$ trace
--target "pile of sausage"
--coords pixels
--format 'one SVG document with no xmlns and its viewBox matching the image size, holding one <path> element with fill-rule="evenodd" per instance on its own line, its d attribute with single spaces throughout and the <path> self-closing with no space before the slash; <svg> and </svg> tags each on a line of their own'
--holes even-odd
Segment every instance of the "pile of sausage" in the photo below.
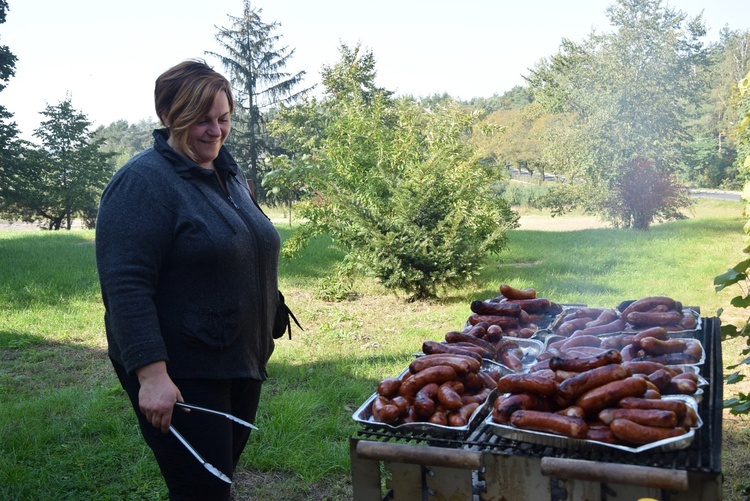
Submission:
<svg viewBox="0 0 750 501">
<path fill-rule="evenodd" d="M 485 359 L 500 363 L 517 373 L 524 369 L 523 362 L 524 354 L 516 338 L 505 337 L 499 329 L 495 329 L 491 326 L 476 325 L 468 328 L 461 332 L 453 331 L 446 333 L 444 342 L 428 341 L 423 342 L 422 351 L 426 354 L 436 354 L 440 353 L 465 355 L 476 359 L 480 362 Z"/>
<path fill-rule="evenodd" d="M 475 412 L 496 390 L 499 395 L 492 405 L 492 421 L 498 424 L 621 445 L 636 446 L 684 434 L 699 423 L 695 410 L 682 399 L 662 399 L 662 395 L 694 395 L 698 389 L 699 375 L 687 368 L 702 358 L 702 346 L 694 339 L 670 338 L 670 332 L 694 329 L 698 323 L 691 310 L 683 311 L 681 303 L 665 296 L 651 296 L 634 301 L 623 309 L 582 307 L 564 316 L 561 306 L 537 295 L 535 289 L 518 289 L 502 283 L 499 296 L 491 299 L 473 301 L 470 306 L 472 312 L 463 330 L 446 332 L 444 341 L 424 341 L 422 348 L 424 355 L 414 359 L 401 376 L 381 380 L 370 408 L 372 421 L 389 424 L 424 423 L 454 427 L 467 426 Z M 552 316 L 558 317 L 549 329 L 562 338 L 550 343 L 526 372 L 518 338 L 531 338 L 538 330 L 538 323 Z M 484 359 L 497 362 L 515 372 L 506 375 L 482 369 Z"/>
<path fill-rule="evenodd" d="M 485 402 L 496 387 L 500 374 L 496 372 L 481 370 L 481 363 L 473 357 L 464 355 L 439 353 L 421 356 L 412 361 L 407 371 L 397 378 L 386 378 L 379 383 L 376 396 L 371 405 L 372 421 L 394 425 L 421 422 L 444 426 L 459 427 L 466 426 L 476 409 Z"/>
<path fill-rule="evenodd" d="M 624 361 L 644 361 L 657 362 L 668 365 L 698 364 L 703 357 L 703 348 L 698 340 L 690 338 L 671 338 L 669 332 L 663 327 L 653 327 L 634 334 L 622 333 L 606 336 L 600 336 L 581 334 L 575 334 L 567 338 L 556 340 L 552 337 L 548 339 L 548 344 L 545 350 L 537 359 L 537 364 L 542 364 L 552 356 L 565 356 L 570 357 L 595 355 L 610 349 L 618 349 Z"/>
<path fill-rule="evenodd" d="M 681 381 L 692 381 L 697 375 L 687 372 L 680 374 L 673 368 L 653 362 L 624 362 L 618 349 L 611 349 L 594 356 L 574 358 L 555 356 L 548 359 L 547 368 L 537 367 L 534 372 L 503 375 L 496 384 L 501 395 L 493 402 L 492 420 L 497 423 L 530 430 L 559 434 L 568 437 L 629 446 L 638 446 L 685 434 L 699 422 L 694 408 L 682 400 L 661 398 L 662 390 Z"/>
<path fill-rule="evenodd" d="M 634 301 L 621 311 L 613 308 L 594 308 L 590 307 L 577 309 L 561 317 L 551 326 L 551 330 L 556 334 L 564 336 L 579 335 L 598 335 L 629 331 L 635 332 L 654 327 L 663 327 L 669 331 L 682 331 L 694 329 L 697 325 L 697 318 L 691 310 L 684 310 L 681 302 L 666 296 L 649 296 Z"/>
<path fill-rule="evenodd" d="M 539 328 L 538 323 L 550 315 L 556 315 L 562 312 L 562 307 L 546 298 L 539 298 L 535 289 L 518 289 L 506 284 L 500 284 L 500 295 L 487 300 L 476 300 L 471 302 L 470 307 L 472 312 L 468 318 L 467 324 L 471 326 L 479 325 L 497 330 L 507 336 L 512 337 L 528 338 L 534 335 Z"/>
</svg>

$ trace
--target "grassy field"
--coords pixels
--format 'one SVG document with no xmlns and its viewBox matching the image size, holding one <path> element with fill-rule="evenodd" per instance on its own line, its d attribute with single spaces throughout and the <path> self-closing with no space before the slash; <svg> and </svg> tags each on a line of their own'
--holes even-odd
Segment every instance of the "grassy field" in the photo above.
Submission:
<svg viewBox="0 0 750 501">
<path fill-rule="evenodd" d="M 447 291 L 438 301 L 409 303 L 364 278 L 354 284 L 355 295 L 343 302 L 324 302 L 320 293 L 340 256 L 325 239 L 316 240 L 300 257 L 280 262 L 280 286 L 305 330 L 279 342 L 271 360 L 257 424 L 261 430 L 252 435 L 235 482 L 235 499 L 280 500 L 350 500 L 348 437 L 357 429 L 351 415 L 383 379 L 401 372 L 425 339 L 439 340 L 465 322 L 471 300 L 495 296 L 500 283 L 536 288 L 539 294 L 558 302 L 608 306 L 647 295 L 665 294 L 700 307 L 703 316 L 713 316 L 724 307 L 724 321 L 743 321 L 745 313 L 727 307 L 737 291 L 714 292 L 713 278 L 743 259 L 742 206 L 736 202 L 700 200 L 689 220 L 656 225 L 648 232 L 586 227 L 586 217 L 562 231 L 521 228 L 510 233 L 510 249 L 489 259 L 477 282 L 460 290 Z M 0 500 L 167 499 L 155 462 L 139 436 L 131 409 L 108 364 L 94 259 L 92 231 L 54 232 L 12 230 L 0 232 Z M 722 467 L 726 478 L 724 500 L 741 499 L 735 487 L 747 477 L 750 446 L 744 420 L 726 415 Z M 724 363 L 737 362 L 742 345 L 730 342 L 724 346 Z M 285 238 L 291 232 L 283 214 L 272 217 Z M 549 221 L 550 229 L 559 229 L 577 215 Z M 743 387 L 727 387 L 725 396 Z"/>
</svg>

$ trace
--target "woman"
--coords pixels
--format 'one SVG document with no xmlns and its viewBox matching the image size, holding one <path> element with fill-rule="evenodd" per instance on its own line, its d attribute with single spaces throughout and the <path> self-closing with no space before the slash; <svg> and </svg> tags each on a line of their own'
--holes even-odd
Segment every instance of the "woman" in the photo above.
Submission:
<svg viewBox="0 0 750 501">
<path fill-rule="evenodd" d="M 230 478 L 249 437 L 249 429 L 217 416 L 197 411 L 174 410 L 176 402 L 183 402 L 232 414 L 248 422 L 254 422 L 267 363 L 274 349 L 272 333 L 274 315 L 278 305 L 277 274 L 280 237 L 272 224 L 254 203 L 243 173 L 223 144 L 230 131 L 234 103 L 229 82 L 203 62 L 190 60 L 171 68 L 156 79 L 155 110 L 165 129 L 154 130 L 154 146 L 133 157 L 116 173 L 102 194 L 96 230 L 96 257 L 104 305 L 109 354 L 116 373 L 134 406 L 143 436 L 153 452 L 169 489 L 170 499 L 229 499 L 229 484 L 209 473 L 168 430 L 171 423 L 205 460 Z"/>
</svg>

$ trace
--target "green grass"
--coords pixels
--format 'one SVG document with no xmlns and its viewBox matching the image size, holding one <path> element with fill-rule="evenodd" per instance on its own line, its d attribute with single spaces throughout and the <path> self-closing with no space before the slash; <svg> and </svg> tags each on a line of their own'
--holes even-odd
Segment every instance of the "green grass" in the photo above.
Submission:
<svg viewBox="0 0 750 501">
<path fill-rule="evenodd" d="M 737 291 L 713 292 L 713 278 L 743 259 L 742 207 L 738 202 L 700 201 L 693 219 L 654 226 L 650 232 L 604 229 L 560 232 L 513 230 L 508 251 L 491 257 L 475 283 L 458 290 L 449 290 L 438 301 L 409 303 L 364 278 L 353 284 L 358 295 L 347 302 L 324 302 L 317 292 L 341 257 L 325 238 L 317 239 L 300 257 L 280 262 L 280 287 L 305 330 L 294 330 L 292 341 L 281 339 L 269 365 L 270 378 L 264 388 L 258 419 L 259 432 L 253 433 L 241 463 L 236 486 L 238 499 L 291 500 L 350 499 L 348 438 L 358 429 L 350 416 L 373 391 L 380 379 L 400 373 L 426 338 L 436 340 L 465 323 L 470 300 L 495 295 L 500 283 L 536 288 L 540 295 L 558 302 L 608 306 L 647 295 L 666 294 L 700 307 L 704 316 L 713 316 L 722 307 L 730 319 L 742 316 L 727 306 Z M 132 410 L 108 364 L 91 231 L 54 232 L 0 231 L 0 500 L 92 499 L 167 499 L 156 465 L 138 433 Z M 724 451 L 727 481 L 725 499 L 731 499 L 732 486 L 747 476 L 747 462 L 729 446 Z M 290 232 L 285 216 L 270 212 L 284 238 Z M 730 430 L 731 444 L 747 443 L 740 431 Z M 724 352 L 725 363 L 736 361 L 739 347 Z"/>
</svg>

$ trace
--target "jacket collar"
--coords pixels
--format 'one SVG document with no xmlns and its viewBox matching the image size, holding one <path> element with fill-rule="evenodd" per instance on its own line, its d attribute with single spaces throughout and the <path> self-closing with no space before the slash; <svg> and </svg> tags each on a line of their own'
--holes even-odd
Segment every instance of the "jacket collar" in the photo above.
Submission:
<svg viewBox="0 0 750 501">
<path fill-rule="evenodd" d="M 167 142 L 170 133 L 164 128 L 153 130 L 154 144 L 154 149 L 172 164 L 177 174 L 183 178 L 196 177 L 208 177 L 213 175 L 212 171 L 202 167 L 192 160 L 180 154 L 171 147 Z M 218 157 L 214 160 L 214 164 L 219 173 L 224 174 L 228 171 L 231 175 L 236 176 L 239 167 L 225 146 L 221 146 Z"/>
</svg>

